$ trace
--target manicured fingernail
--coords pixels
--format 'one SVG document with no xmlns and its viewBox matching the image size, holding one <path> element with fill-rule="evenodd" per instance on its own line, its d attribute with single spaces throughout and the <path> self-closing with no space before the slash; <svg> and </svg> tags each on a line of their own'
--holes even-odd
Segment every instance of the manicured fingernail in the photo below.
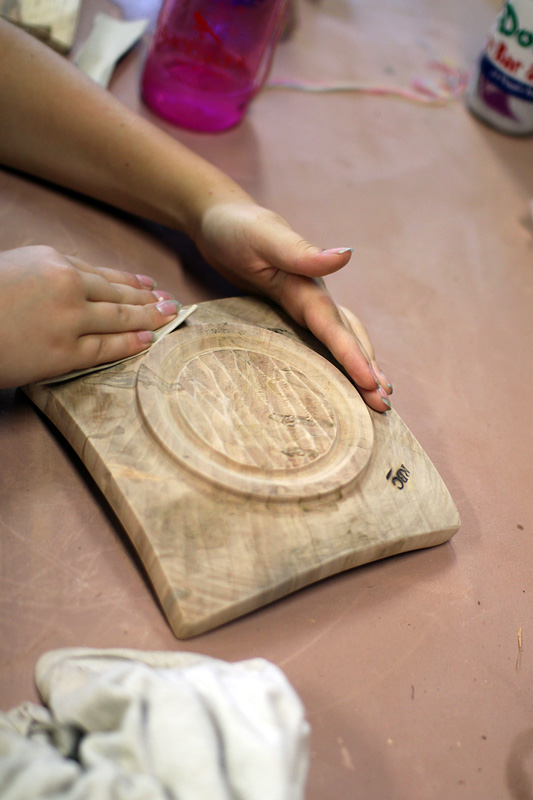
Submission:
<svg viewBox="0 0 533 800">
<path fill-rule="evenodd" d="M 138 337 L 143 344 L 151 344 L 155 338 L 155 334 L 151 331 L 140 331 L 136 333 Z"/>
<path fill-rule="evenodd" d="M 160 301 L 165 300 L 171 300 L 172 296 L 169 292 L 157 290 L 152 292 L 156 299 Z"/>
<path fill-rule="evenodd" d="M 391 404 L 386 393 L 384 389 L 380 386 L 379 391 L 380 396 L 383 403 L 390 409 L 391 409 Z"/>
<path fill-rule="evenodd" d="M 326 249 L 322 251 L 325 254 L 337 254 L 341 255 L 346 253 L 348 252 L 353 253 L 353 248 L 349 247 L 343 247 L 345 248 L 340 248 Z"/>
<path fill-rule="evenodd" d="M 141 274 L 135 274 L 141 284 L 148 287 L 148 288 L 153 289 L 157 287 L 157 283 L 151 277 Z"/>
<path fill-rule="evenodd" d="M 391 394 L 393 393 L 393 387 L 391 383 L 387 380 L 387 378 L 384 373 L 380 370 L 380 372 L 382 380 L 388 388 L 389 389 Z"/>
<path fill-rule="evenodd" d="M 383 382 L 389 389 L 391 395 L 393 392 L 393 387 L 379 366 L 376 366 L 373 370 L 374 377 L 376 381 L 377 386 L 379 389 Z M 378 378 L 377 371 L 381 379 L 381 382 Z M 379 392 L 382 393 L 384 392 Z"/>
<path fill-rule="evenodd" d="M 167 316 L 172 315 L 176 315 L 179 308 L 179 304 L 174 300 L 164 300 L 164 301 L 157 303 L 156 307 L 163 315 Z"/>
</svg>

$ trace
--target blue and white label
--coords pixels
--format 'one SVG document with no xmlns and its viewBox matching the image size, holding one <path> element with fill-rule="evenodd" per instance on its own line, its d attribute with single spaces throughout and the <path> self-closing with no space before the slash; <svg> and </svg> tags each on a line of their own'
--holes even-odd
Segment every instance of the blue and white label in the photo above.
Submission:
<svg viewBox="0 0 533 800">
<path fill-rule="evenodd" d="M 527 84 L 515 79 L 503 71 L 497 66 L 484 54 L 480 64 L 480 73 L 489 81 L 507 94 L 512 96 L 529 102 L 533 102 L 533 84 Z"/>
<path fill-rule="evenodd" d="M 479 62 L 478 68 L 468 102 L 473 111 L 501 130 L 507 132 L 520 134 L 533 132 L 533 0 L 505 0 L 491 32 Z"/>
</svg>

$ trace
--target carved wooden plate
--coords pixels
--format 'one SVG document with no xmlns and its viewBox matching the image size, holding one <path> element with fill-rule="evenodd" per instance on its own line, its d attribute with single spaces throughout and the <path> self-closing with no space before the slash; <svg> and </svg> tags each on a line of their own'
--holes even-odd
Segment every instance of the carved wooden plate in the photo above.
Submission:
<svg viewBox="0 0 533 800">
<path fill-rule="evenodd" d="M 226 324 L 188 328 L 181 333 L 178 344 L 172 339 L 152 350 L 139 369 L 137 381 L 137 399 L 147 427 L 158 441 L 176 460 L 181 468 L 191 470 L 224 490 L 262 499 L 296 500 L 312 497 L 318 498 L 341 489 L 354 480 L 367 464 L 372 450 L 373 430 L 369 414 L 359 394 L 335 367 L 321 357 L 281 334 L 249 326 Z"/>
<path fill-rule="evenodd" d="M 368 409 L 353 386 L 314 339 L 265 302 L 249 298 L 233 298 L 201 304 L 183 326 L 155 345 L 146 356 L 60 384 L 27 386 L 24 390 L 69 440 L 111 504 L 142 559 L 175 635 L 183 638 L 203 632 L 332 574 L 379 558 L 447 541 L 460 526 L 457 509 L 432 463 L 396 413 L 379 414 Z"/>
</svg>

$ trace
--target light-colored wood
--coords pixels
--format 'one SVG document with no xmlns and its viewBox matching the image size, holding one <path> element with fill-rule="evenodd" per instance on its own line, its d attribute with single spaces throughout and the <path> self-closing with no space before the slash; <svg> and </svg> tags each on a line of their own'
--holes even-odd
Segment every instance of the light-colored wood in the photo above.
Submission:
<svg viewBox="0 0 533 800">
<path fill-rule="evenodd" d="M 179 469 L 190 470 L 213 485 L 229 492 L 264 500 L 316 498 L 339 491 L 353 481 L 365 467 L 372 451 L 373 432 L 369 414 L 357 394 L 336 368 L 308 349 L 286 337 L 254 326 L 221 324 L 185 330 L 178 341 L 155 349 L 140 367 L 137 382 L 137 397 L 139 408 L 152 435 L 175 458 Z"/>
<path fill-rule="evenodd" d="M 364 563 L 448 540 L 461 525 L 457 510 L 435 467 L 396 413 L 379 414 L 368 409 L 353 386 L 311 336 L 294 325 L 277 309 L 258 299 L 231 298 L 201 304 L 186 324 L 156 345 L 147 355 L 61 384 L 27 386 L 25 391 L 71 443 L 120 519 L 143 562 L 176 637 L 185 638 L 206 631 L 316 581 Z"/>
</svg>

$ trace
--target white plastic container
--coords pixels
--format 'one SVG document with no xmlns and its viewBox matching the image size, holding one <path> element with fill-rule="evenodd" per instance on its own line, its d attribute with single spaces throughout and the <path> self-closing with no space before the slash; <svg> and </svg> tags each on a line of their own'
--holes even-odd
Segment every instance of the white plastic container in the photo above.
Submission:
<svg viewBox="0 0 533 800">
<path fill-rule="evenodd" d="M 522 135 L 533 133 L 533 0 L 505 0 L 501 12 L 497 18 L 473 75 L 467 95 L 467 104 L 471 111 L 478 117 L 500 131 L 511 134 Z"/>
</svg>

